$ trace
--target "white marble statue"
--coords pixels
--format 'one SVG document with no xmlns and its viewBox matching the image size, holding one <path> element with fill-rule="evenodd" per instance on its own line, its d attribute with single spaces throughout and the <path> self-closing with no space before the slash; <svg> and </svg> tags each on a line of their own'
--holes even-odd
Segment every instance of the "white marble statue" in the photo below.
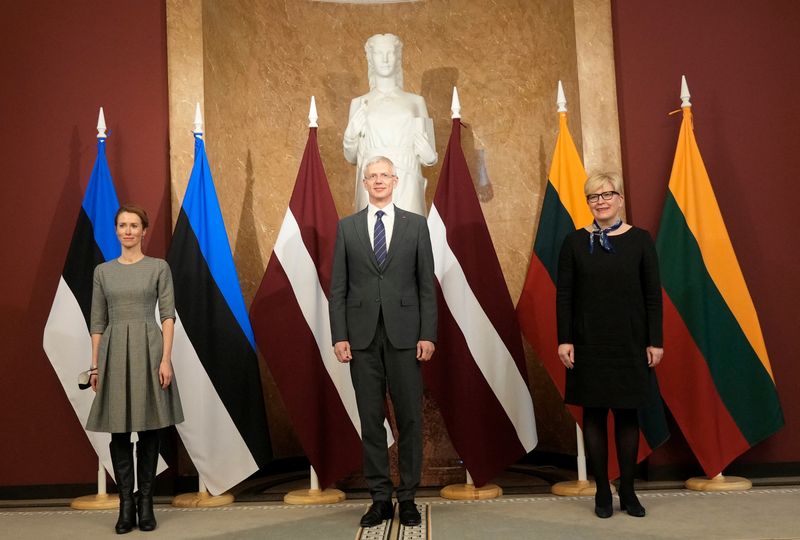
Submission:
<svg viewBox="0 0 800 540">
<path fill-rule="evenodd" d="M 435 164 L 437 159 L 432 121 L 428 116 L 424 97 L 403 91 L 402 54 L 402 43 L 397 36 L 390 34 L 376 34 L 368 39 L 365 45 L 367 59 L 370 90 L 367 94 L 353 99 L 350 108 L 348 125 L 344 133 L 343 144 L 345 158 L 356 166 L 355 196 L 354 203 L 356 212 L 367 206 L 368 196 L 363 184 L 363 165 L 371 158 L 379 155 L 387 157 L 395 164 L 398 181 L 393 198 L 395 204 L 402 209 L 426 216 L 425 191 L 427 180 L 422 176 L 421 165 L 429 166 Z"/>
</svg>

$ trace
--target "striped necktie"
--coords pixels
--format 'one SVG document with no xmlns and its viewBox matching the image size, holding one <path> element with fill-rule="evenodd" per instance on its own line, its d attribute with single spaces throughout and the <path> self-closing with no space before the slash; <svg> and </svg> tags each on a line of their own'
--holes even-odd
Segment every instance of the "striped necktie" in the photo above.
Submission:
<svg viewBox="0 0 800 540">
<path fill-rule="evenodd" d="M 382 210 L 376 211 L 376 220 L 374 228 L 374 253 L 379 267 L 382 267 L 386 259 L 387 253 L 386 238 L 385 227 L 382 221 L 382 217 L 386 214 Z"/>
</svg>

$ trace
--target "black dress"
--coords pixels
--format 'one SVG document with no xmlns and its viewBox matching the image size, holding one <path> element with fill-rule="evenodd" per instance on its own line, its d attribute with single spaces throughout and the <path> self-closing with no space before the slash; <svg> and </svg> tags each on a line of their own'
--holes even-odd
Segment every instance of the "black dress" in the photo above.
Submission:
<svg viewBox="0 0 800 540">
<path fill-rule="evenodd" d="M 570 343 L 575 346 L 574 368 L 567 370 L 565 396 L 565 403 L 590 407 L 635 408 L 645 405 L 652 370 L 647 365 L 646 346 L 662 347 L 662 303 L 657 254 L 648 231 L 634 227 L 624 233 L 609 237 L 614 251 L 606 252 L 595 238 L 593 253 L 589 252 L 589 233 L 584 229 L 576 230 L 565 238 L 559 257 L 557 289 L 558 344 Z"/>
</svg>

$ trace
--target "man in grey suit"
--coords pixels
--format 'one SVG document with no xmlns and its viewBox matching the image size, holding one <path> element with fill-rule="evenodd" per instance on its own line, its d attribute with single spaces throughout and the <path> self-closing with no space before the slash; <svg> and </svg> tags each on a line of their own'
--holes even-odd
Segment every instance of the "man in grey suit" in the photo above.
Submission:
<svg viewBox="0 0 800 540">
<path fill-rule="evenodd" d="M 391 500 L 393 488 L 390 476 L 384 419 L 385 394 L 388 386 L 399 432 L 399 457 L 400 483 L 397 490 L 400 522 L 407 526 L 419 525 L 421 518 L 413 500 L 421 475 L 422 449 L 421 412 L 422 390 L 420 362 L 430 360 L 435 348 L 437 322 L 433 256 L 425 217 L 395 207 L 392 203 L 392 194 L 398 180 L 392 162 L 386 157 L 375 157 L 366 163 L 364 184 L 369 196 L 368 208 L 339 221 L 334 254 L 329 307 L 334 351 L 339 362 L 349 363 L 359 411 L 364 452 L 364 472 L 373 502 L 361 521 L 362 528 L 374 526 L 393 516 Z"/>
</svg>

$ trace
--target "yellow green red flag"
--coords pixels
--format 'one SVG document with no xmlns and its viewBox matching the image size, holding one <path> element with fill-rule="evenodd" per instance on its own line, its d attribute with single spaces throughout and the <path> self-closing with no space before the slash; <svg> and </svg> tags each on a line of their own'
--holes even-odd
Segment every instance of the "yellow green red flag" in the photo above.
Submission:
<svg viewBox="0 0 800 540">
<path fill-rule="evenodd" d="M 657 240 L 664 297 L 664 337 L 666 356 L 658 371 L 663 397 L 707 475 L 714 476 L 744 451 L 781 428 L 784 422 L 767 351 L 755 308 L 743 276 L 694 135 L 691 108 L 685 105 L 679 137 Z"/>
</svg>

